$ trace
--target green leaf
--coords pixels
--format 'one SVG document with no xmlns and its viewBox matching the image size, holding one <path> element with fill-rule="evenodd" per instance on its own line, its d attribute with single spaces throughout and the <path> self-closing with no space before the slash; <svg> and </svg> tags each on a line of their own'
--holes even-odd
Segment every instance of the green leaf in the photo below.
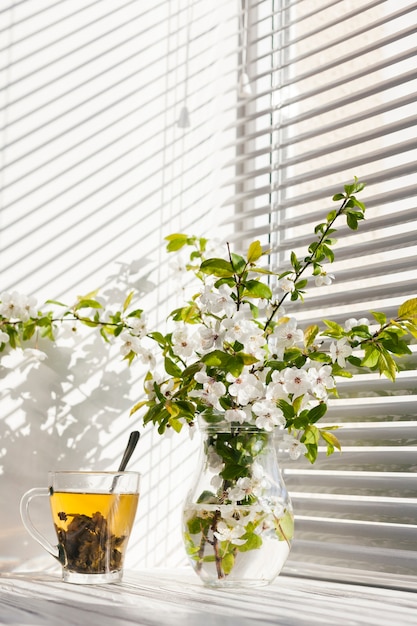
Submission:
<svg viewBox="0 0 417 626">
<path fill-rule="evenodd" d="M 352 230 L 357 230 L 358 226 L 358 222 L 357 218 L 354 213 L 348 212 L 346 216 L 347 222 L 348 227 Z"/>
<path fill-rule="evenodd" d="M 247 255 L 247 259 L 250 264 L 252 264 L 256 262 L 263 254 L 262 246 L 261 245 L 259 240 L 252 242 L 249 246 Z"/>
<path fill-rule="evenodd" d="M 66 304 L 62 303 L 61 302 L 56 300 L 48 299 L 47 301 L 46 299 L 46 304 L 53 304 L 67 308 L 69 307 Z"/>
<path fill-rule="evenodd" d="M 182 417 L 189 418 L 193 418 L 195 414 L 195 407 L 193 403 L 189 401 L 185 400 L 176 400 L 176 402 L 175 403 L 178 409 L 178 414 Z"/>
<path fill-rule="evenodd" d="M 223 557 L 222 562 L 222 566 L 224 574 L 227 575 L 231 572 L 234 566 L 235 560 L 235 558 L 233 554 L 229 552 Z"/>
<path fill-rule="evenodd" d="M 193 324 L 200 322 L 200 313 L 199 309 L 195 303 L 192 303 L 188 306 L 187 306 L 173 310 L 170 315 L 174 321 L 182 321 L 186 323 Z"/>
<path fill-rule="evenodd" d="M 262 538 L 258 535 L 252 532 L 253 533 L 247 533 L 243 535 L 242 539 L 247 539 L 245 544 L 240 545 L 236 548 L 241 552 L 251 551 L 249 550 L 259 549 L 262 545 Z"/>
<path fill-rule="evenodd" d="M 322 438 L 327 444 L 327 456 L 331 455 L 333 453 L 335 448 L 341 451 L 341 446 L 339 441 L 336 436 L 332 433 L 327 431 L 321 430 L 320 429 L 320 434 Z"/>
<path fill-rule="evenodd" d="M 123 311 L 126 311 L 130 304 L 134 295 L 134 291 L 131 291 L 126 298 L 123 304 Z"/>
<path fill-rule="evenodd" d="M 281 518 L 276 520 L 276 533 L 280 540 L 289 542 L 293 539 L 294 535 L 294 517 L 291 511 L 286 510 L 285 515 Z"/>
<path fill-rule="evenodd" d="M 197 503 L 218 503 L 219 499 L 213 492 L 208 490 L 204 490 L 200 495 L 197 500 Z"/>
<path fill-rule="evenodd" d="M 305 329 L 304 334 L 305 345 L 308 347 L 312 345 L 314 342 L 317 335 L 319 331 L 319 329 L 318 325 L 311 325 Z"/>
<path fill-rule="evenodd" d="M 342 327 L 338 324 L 337 323 L 330 320 L 325 319 L 324 321 L 323 319 L 324 324 L 327 326 L 328 330 L 323 332 L 322 334 L 338 339 L 343 337 L 344 335 L 344 331 Z"/>
<path fill-rule="evenodd" d="M 398 313 L 398 318 L 414 321 L 417 319 L 417 298 L 413 298 L 408 300 L 402 304 L 399 308 Z"/>
<path fill-rule="evenodd" d="M 328 225 L 327 223 L 320 223 L 315 226 L 314 231 L 315 234 L 323 234 L 325 231 Z"/>
<path fill-rule="evenodd" d="M 236 367 L 238 368 L 241 362 L 245 365 L 251 365 L 258 362 L 258 360 L 255 356 L 245 353 L 240 353 L 234 357 L 231 358 L 237 359 Z"/>
<path fill-rule="evenodd" d="M 137 412 L 138 410 L 144 406 L 146 406 L 148 401 L 146 399 L 145 401 L 141 401 L 135 404 L 131 409 L 129 413 L 130 416 Z"/>
<path fill-rule="evenodd" d="M 164 365 L 166 373 L 175 378 L 180 378 L 182 373 L 182 371 L 174 361 L 173 361 L 167 357 L 165 357 L 164 361 Z"/>
<path fill-rule="evenodd" d="M 307 451 L 304 456 L 309 460 L 311 464 L 314 464 L 317 458 L 318 454 L 318 447 L 316 443 L 312 444 L 307 444 L 306 443 Z"/>
<path fill-rule="evenodd" d="M 127 360 L 130 366 L 133 361 L 136 357 L 137 356 L 135 352 L 131 350 L 124 358 L 123 360 Z"/>
<path fill-rule="evenodd" d="M 371 313 L 378 323 L 382 326 L 386 323 L 387 319 L 385 314 L 384 313 L 376 312 L 371 312 Z"/>
<path fill-rule="evenodd" d="M 36 323 L 37 322 L 30 320 L 24 324 L 22 336 L 23 340 L 26 341 L 30 339 L 32 337 L 36 330 Z"/>
<path fill-rule="evenodd" d="M 364 203 L 358 200 L 357 199 L 357 198 L 353 196 L 352 198 L 356 207 L 360 208 L 362 212 L 365 212 L 366 208 Z"/>
<path fill-rule="evenodd" d="M 243 354 L 230 355 L 219 350 L 216 350 L 205 355 L 200 360 L 208 366 L 212 366 L 230 373 L 236 377 L 240 375 L 243 369 L 244 365 L 249 365 L 257 361 L 250 355 Z"/>
<path fill-rule="evenodd" d="M 167 245 L 167 251 L 170 252 L 177 251 L 187 244 L 189 237 L 184 234 L 172 234 L 165 237 L 165 240 L 169 242 Z"/>
<path fill-rule="evenodd" d="M 315 423 L 319 420 L 326 414 L 327 410 L 327 405 L 323 402 L 321 402 L 321 403 L 312 408 L 308 413 L 308 417 L 311 424 Z"/>
<path fill-rule="evenodd" d="M 308 282 L 308 280 L 307 279 L 303 279 L 295 283 L 295 288 L 299 290 L 302 289 L 303 289 L 307 286 Z"/>
<path fill-rule="evenodd" d="M 244 283 L 244 289 L 243 296 L 247 296 L 257 298 L 272 299 L 272 291 L 268 286 L 261 282 L 257 280 L 249 280 Z"/>
<path fill-rule="evenodd" d="M 380 337 L 380 342 L 386 350 L 397 356 L 407 355 L 412 353 L 407 343 L 399 339 L 398 336 L 388 333 L 384 333 L 384 335 Z M 387 334 L 390 336 L 387 340 L 385 336 Z"/>
<path fill-rule="evenodd" d="M 372 368 L 377 366 L 379 359 L 380 353 L 374 343 L 369 345 L 365 345 L 364 350 L 364 356 L 361 361 L 361 366 L 366 367 Z"/>
<path fill-rule="evenodd" d="M 231 264 L 235 273 L 240 275 L 243 271 L 244 272 L 247 266 L 247 263 L 245 259 L 241 256 L 234 253 L 232 253 L 231 256 Z"/>
<path fill-rule="evenodd" d="M 242 477 L 246 477 L 248 473 L 248 470 L 246 466 L 236 464 L 228 463 L 225 467 L 219 474 L 226 480 L 234 480 Z"/>
<path fill-rule="evenodd" d="M 322 352 L 317 351 L 313 351 L 309 353 L 309 358 L 312 360 L 323 363 L 331 363 L 331 359 L 330 355 L 327 354 Z"/>
<path fill-rule="evenodd" d="M 161 347 L 165 347 L 167 342 L 166 338 L 159 332 L 150 332 L 148 336 L 152 339 L 156 341 Z"/>
<path fill-rule="evenodd" d="M 306 445 L 310 444 L 314 444 L 317 445 L 319 440 L 319 434 L 320 436 L 319 430 L 316 426 L 312 425 L 308 425 L 305 430 L 302 440 Z"/>
<path fill-rule="evenodd" d="M 17 331 L 14 327 L 10 326 L 7 327 L 7 332 L 9 336 L 9 342 L 8 342 L 11 348 L 15 349 L 20 343 L 19 339 L 19 335 Z"/>
<path fill-rule="evenodd" d="M 230 355 L 220 350 L 215 350 L 207 354 L 202 357 L 201 361 L 207 365 L 215 367 L 222 369 L 227 370 L 227 365 L 230 359 Z"/>
<path fill-rule="evenodd" d="M 86 308 L 101 309 L 103 308 L 101 304 L 97 301 L 92 299 L 82 299 L 75 305 L 74 310 L 76 311 L 80 309 Z"/>
<path fill-rule="evenodd" d="M 334 254 L 333 250 L 330 250 L 332 249 L 327 246 L 329 245 L 323 245 L 323 251 L 330 263 L 333 263 L 334 261 Z"/>
<path fill-rule="evenodd" d="M 181 431 L 184 424 L 177 419 L 173 417 L 171 417 L 168 421 L 169 426 L 176 432 L 178 433 Z"/>
<path fill-rule="evenodd" d="M 127 317 L 128 318 L 141 318 L 143 311 L 143 309 L 136 309 L 128 314 Z"/>
<path fill-rule="evenodd" d="M 204 273 L 209 275 L 213 275 L 219 277 L 229 277 L 234 275 L 235 271 L 230 262 L 223 259 L 213 258 L 215 259 L 209 259 L 203 262 L 200 266 L 200 270 Z"/>
<path fill-rule="evenodd" d="M 278 400 L 277 405 L 281 410 L 283 412 L 284 416 L 287 421 L 295 417 L 295 412 L 293 406 L 284 400 Z"/>
<path fill-rule="evenodd" d="M 202 530 L 203 528 L 202 519 L 199 517 L 193 517 L 187 521 L 187 525 L 189 533 L 193 535 L 199 534 Z"/>
<path fill-rule="evenodd" d="M 397 365 L 395 361 L 388 352 L 382 349 L 381 350 L 378 362 L 378 369 L 381 375 L 386 376 L 390 381 L 395 381 L 397 369 Z"/>
</svg>

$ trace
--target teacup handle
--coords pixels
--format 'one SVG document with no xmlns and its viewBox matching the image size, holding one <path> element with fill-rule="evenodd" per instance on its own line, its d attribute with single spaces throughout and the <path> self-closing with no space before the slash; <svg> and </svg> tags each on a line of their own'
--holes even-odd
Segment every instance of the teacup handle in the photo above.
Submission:
<svg viewBox="0 0 417 626">
<path fill-rule="evenodd" d="M 32 488 L 23 495 L 20 502 L 20 513 L 23 524 L 29 534 L 49 553 L 55 558 L 60 561 L 60 555 L 58 546 L 53 546 L 34 526 L 30 517 L 29 510 L 29 506 L 31 501 L 34 497 L 43 496 L 49 497 L 50 493 L 49 488 L 38 487 L 40 488 Z"/>
</svg>

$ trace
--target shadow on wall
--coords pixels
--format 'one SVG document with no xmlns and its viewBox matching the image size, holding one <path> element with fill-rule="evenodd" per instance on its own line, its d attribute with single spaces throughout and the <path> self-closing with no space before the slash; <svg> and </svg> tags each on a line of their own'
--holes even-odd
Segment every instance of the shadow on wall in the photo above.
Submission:
<svg viewBox="0 0 417 626">
<path fill-rule="evenodd" d="M 127 438 L 127 433 L 136 427 L 128 413 L 141 391 L 141 366 L 135 362 L 130 368 L 120 355 L 118 347 L 106 344 L 96 331 L 83 327 L 75 333 L 69 328 L 70 339 L 65 333 L 54 344 L 45 339 L 38 342 L 37 347 L 48 355 L 42 362 L 31 355 L 25 356 L 19 351 L 3 353 L 0 371 L 0 489 L 1 511 L 0 540 L 0 571 L 32 565 L 49 567 L 53 561 L 27 534 L 20 520 L 19 504 L 22 494 L 31 487 L 47 486 L 47 472 L 54 469 L 117 469 Z M 31 508 L 32 517 L 37 527 L 55 544 L 48 503 L 41 497 L 33 501 Z M 113 276 L 102 295 L 113 302 L 126 299 L 126 268 L 122 267 L 119 274 Z M 129 281 L 141 298 L 154 286 L 146 279 Z"/>
</svg>

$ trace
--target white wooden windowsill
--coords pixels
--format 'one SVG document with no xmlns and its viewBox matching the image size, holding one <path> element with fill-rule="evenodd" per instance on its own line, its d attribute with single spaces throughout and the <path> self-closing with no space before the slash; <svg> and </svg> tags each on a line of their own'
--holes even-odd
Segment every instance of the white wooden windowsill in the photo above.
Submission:
<svg viewBox="0 0 417 626">
<path fill-rule="evenodd" d="M 141 626 L 257 626 L 264 624 L 275 624 L 281 626 L 393 626 L 415 626 L 417 622 L 417 596 L 414 592 L 383 588 L 280 576 L 272 585 L 248 590 L 217 590 L 204 587 L 193 572 L 185 568 L 177 570 L 156 570 L 137 572 L 126 572 L 122 583 L 92 586 L 63 583 L 57 574 L 6 573 L 0 575 L 0 624 L 20 626 L 126 626 L 134 624 Z"/>
</svg>

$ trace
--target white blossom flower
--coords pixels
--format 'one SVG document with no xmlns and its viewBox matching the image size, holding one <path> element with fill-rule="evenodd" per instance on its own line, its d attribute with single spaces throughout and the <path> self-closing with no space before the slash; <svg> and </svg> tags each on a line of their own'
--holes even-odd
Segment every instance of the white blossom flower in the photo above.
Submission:
<svg viewBox="0 0 417 626">
<path fill-rule="evenodd" d="M 265 310 L 265 315 L 266 319 L 268 319 L 276 313 L 276 302 L 270 302 L 266 305 Z M 285 316 L 285 310 L 282 304 L 279 307 L 279 311 L 281 316 Z M 276 287 L 272 289 L 273 293 L 277 291 L 277 288 Z"/>
<path fill-rule="evenodd" d="M 156 365 L 156 359 L 154 354 L 151 350 L 141 347 L 138 351 L 137 353 L 140 357 L 141 361 L 147 365 L 150 369 L 153 369 Z"/>
<path fill-rule="evenodd" d="M 160 391 L 163 396 L 168 399 L 171 398 L 174 388 L 175 384 L 173 379 L 169 379 L 169 380 L 162 383 L 161 383 L 160 387 Z"/>
<path fill-rule="evenodd" d="M 243 347 L 244 352 L 253 356 L 259 361 L 264 360 L 265 354 L 263 348 L 266 342 L 262 329 L 258 327 L 254 322 L 248 327 L 248 331 L 244 339 L 243 343 L 244 349 Z"/>
<path fill-rule="evenodd" d="M 228 489 L 228 498 L 235 503 L 242 500 L 246 497 L 252 494 L 257 497 L 261 496 L 264 490 L 270 486 L 270 482 L 266 479 L 263 468 L 259 463 L 255 463 L 252 467 L 252 477 L 242 477 L 237 480 L 235 486 Z"/>
<path fill-rule="evenodd" d="M 300 343 L 304 344 L 304 334 L 302 330 L 297 328 L 297 322 L 295 318 L 291 318 L 277 325 L 276 326 L 269 339 L 270 350 L 277 355 L 278 359 L 282 359 L 286 349 Z"/>
<path fill-rule="evenodd" d="M 271 376 L 271 381 L 266 387 L 266 394 L 265 392 L 266 399 L 270 400 L 276 403 L 279 399 L 284 399 L 288 400 L 288 394 L 284 385 L 285 385 L 284 375 L 282 371 L 274 370 Z"/>
<path fill-rule="evenodd" d="M 133 335 L 143 338 L 147 333 L 147 329 L 146 318 L 143 316 L 139 318 L 137 317 L 128 318 L 128 323 L 130 331 Z"/>
<path fill-rule="evenodd" d="M 315 284 L 317 287 L 324 286 L 329 286 L 335 278 L 334 274 L 330 274 L 323 270 L 321 273 L 315 276 Z"/>
<path fill-rule="evenodd" d="M 251 413 L 245 408 L 242 409 L 234 408 L 226 410 L 224 415 L 225 421 L 230 423 L 235 422 L 242 424 L 251 420 Z"/>
<path fill-rule="evenodd" d="M 292 293 L 295 289 L 295 285 L 293 280 L 287 276 L 279 280 L 278 284 L 280 289 L 286 293 Z"/>
<path fill-rule="evenodd" d="M 206 386 L 201 389 L 195 389 L 189 392 L 189 397 L 194 398 L 199 398 L 202 402 L 208 406 L 215 408 L 220 411 L 222 408 L 219 402 L 219 396 L 214 393 L 210 387 Z M 223 385 L 225 393 L 226 390 L 222 382 L 217 385 Z"/>
<path fill-rule="evenodd" d="M 223 341 L 223 335 L 219 329 L 219 325 L 218 323 L 213 327 L 200 326 L 197 331 L 193 337 L 193 341 L 195 346 L 196 353 L 206 353 L 214 349 L 221 349 Z"/>
<path fill-rule="evenodd" d="M 283 439 L 284 443 L 284 447 L 288 450 L 290 458 L 293 460 L 297 460 L 301 455 L 304 455 L 307 451 L 305 444 L 301 442 L 290 434 L 285 434 Z"/>
<path fill-rule="evenodd" d="M 223 284 L 217 289 L 206 286 L 200 296 L 200 300 L 203 312 L 207 312 L 217 315 L 223 313 L 228 317 L 232 316 L 236 309 L 236 301 L 231 297 L 232 289 L 229 285 Z"/>
<path fill-rule="evenodd" d="M 353 351 L 351 346 L 350 346 L 346 337 L 344 337 L 336 342 L 333 342 L 330 346 L 330 355 L 332 359 L 332 362 L 337 362 L 340 367 L 344 368 L 346 364 L 346 358 L 351 355 Z"/>
<path fill-rule="evenodd" d="M 264 399 L 254 403 L 252 407 L 253 412 L 256 416 L 255 424 L 259 428 L 268 431 L 272 431 L 277 426 L 285 426 L 285 419 L 281 410 L 277 407 L 275 403 L 269 400 Z"/>
<path fill-rule="evenodd" d="M 240 501 L 244 499 L 248 495 L 252 492 L 252 485 L 250 477 L 244 477 L 238 479 L 235 486 L 228 489 L 228 498 L 234 502 Z"/>
<path fill-rule="evenodd" d="M 0 296 L 0 315 L 8 319 L 26 321 L 31 317 L 36 317 L 37 313 L 35 308 L 36 304 L 36 299 L 32 296 L 26 296 L 15 291 L 11 292 L 3 292 Z"/>
<path fill-rule="evenodd" d="M 264 468 L 261 464 L 255 461 L 252 466 L 252 493 L 258 497 L 260 497 L 265 489 L 271 488 L 270 482 L 266 476 Z"/>
<path fill-rule="evenodd" d="M 344 328 L 347 332 L 348 331 L 352 330 L 354 327 L 363 325 L 365 326 L 369 326 L 369 320 L 366 318 L 362 318 L 358 319 L 354 318 L 350 318 L 344 322 Z"/>
<path fill-rule="evenodd" d="M 218 381 L 214 378 L 208 375 L 205 368 L 202 369 L 194 375 L 194 379 L 199 383 L 203 385 L 203 389 L 196 389 L 189 392 L 189 396 L 199 398 L 209 406 L 215 407 L 216 409 L 221 410 L 222 408 L 218 400 L 226 393 L 226 386 L 222 381 Z"/>
<path fill-rule="evenodd" d="M 131 352 L 137 354 L 142 351 L 142 346 L 140 341 L 138 337 L 131 335 L 129 332 L 125 331 L 119 335 L 120 339 L 123 342 L 120 348 L 120 352 L 123 356 L 127 356 Z"/>
<path fill-rule="evenodd" d="M 285 390 L 295 398 L 305 394 L 310 390 L 311 384 L 306 371 L 295 367 L 290 368 L 286 368 L 283 370 L 284 386 Z"/>
<path fill-rule="evenodd" d="M 225 376 L 227 380 L 232 383 L 227 390 L 231 396 L 235 397 L 238 403 L 243 406 L 247 405 L 251 401 L 259 399 L 263 396 L 264 390 L 262 383 L 256 378 L 256 376 L 250 373 L 242 373 L 240 376 L 236 377 L 229 373 Z"/>
<path fill-rule="evenodd" d="M 173 347 L 172 347 L 174 354 L 180 357 L 189 357 L 193 354 L 194 350 L 194 344 L 189 336 L 187 326 L 181 326 L 175 330 L 172 334 L 172 341 Z"/>
<path fill-rule="evenodd" d="M 229 527 L 225 522 L 221 521 L 217 525 L 217 530 L 213 533 L 216 538 L 220 541 L 224 541 L 229 542 L 235 545 L 243 545 L 247 541 L 240 539 L 246 532 L 245 527 L 238 525 L 231 527 Z"/>
<path fill-rule="evenodd" d="M 247 310 L 243 308 L 236 313 L 232 317 L 223 319 L 220 326 L 225 330 L 225 340 L 231 343 L 238 341 L 244 345 L 246 340 L 253 332 L 256 325 L 253 321 L 247 318 Z"/>
<path fill-rule="evenodd" d="M 37 301 L 35 297 L 31 296 L 24 296 L 22 302 L 22 308 L 24 309 L 24 313 L 21 320 L 25 321 L 31 317 L 36 317 L 37 315 L 36 305 Z"/>
<path fill-rule="evenodd" d="M 323 399 L 327 398 L 327 391 L 335 387 L 335 382 L 331 374 L 332 373 L 332 369 L 330 365 L 326 365 L 319 367 L 312 367 L 308 369 L 308 377 L 311 382 L 311 392 L 316 398 Z"/>
</svg>

